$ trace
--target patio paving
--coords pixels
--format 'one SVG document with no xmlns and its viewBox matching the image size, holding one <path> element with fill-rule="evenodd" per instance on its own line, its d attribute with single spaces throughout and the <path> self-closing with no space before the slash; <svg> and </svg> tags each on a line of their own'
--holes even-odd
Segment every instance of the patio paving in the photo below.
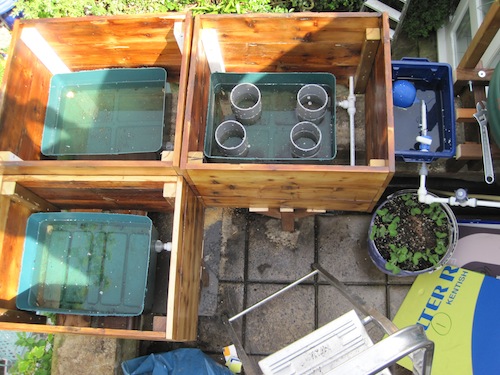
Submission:
<svg viewBox="0 0 500 375">
<path fill-rule="evenodd" d="M 205 233 L 211 232 L 210 226 L 220 228 L 220 236 L 205 236 L 205 249 L 220 245 L 220 260 L 218 270 L 218 295 L 213 316 L 199 316 L 198 337 L 197 342 L 179 343 L 142 342 L 140 354 L 156 353 L 182 347 L 198 347 L 222 363 L 222 348 L 232 343 L 224 319 L 250 306 L 310 272 L 312 263 L 317 262 L 347 285 L 350 292 L 376 308 L 391 319 L 396 313 L 413 280 L 389 277 L 379 271 L 369 258 L 367 248 L 367 237 L 370 214 L 343 212 L 328 213 L 296 220 L 296 229 L 293 233 L 281 231 L 281 221 L 241 209 L 208 208 L 206 214 L 210 219 L 210 224 Z M 311 278 L 242 318 L 235 326 L 241 326 L 241 330 L 237 330 L 246 352 L 256 361 L 295 341 L 353 308 L 351 304 L 324 280 Z M 405 370 L 398 366 L 396 374 L 406 374 Z"/>
</svg>

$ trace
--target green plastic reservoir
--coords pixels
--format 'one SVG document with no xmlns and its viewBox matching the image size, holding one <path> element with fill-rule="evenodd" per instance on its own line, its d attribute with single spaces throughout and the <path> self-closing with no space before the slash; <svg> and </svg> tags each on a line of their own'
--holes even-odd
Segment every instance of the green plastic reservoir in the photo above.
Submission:
<svg viewBox="0 0 500 375">
<path fill-rule="evenodd" d="M 17 308 L 25 310 L 69 314 L 100 316 L 131 316 L 140 315 L 144 310 L 147 292 L 151 294 L 154 280 L 156 253 L 151 256 L 151 243 L 158 238 L 150 219 L 146 216 L 100 213 L 56 212 L 52 213 L 35 213 L 28 218 L 18 293 L 16 300 Z"/>
<path fill-rule="evenodd" d="M 42 153 L 47 156 L 78 155 L 110 155 L 155 152 L 161 149 L 165 114 L 165 97 L 169 87 L 166 81 L 167 73 L 163 68 L 137 68 L 133 69 L 108 69 L 59 74 L 54 75 L 51 80 L 41 148 Z"/>
<path fill-rule="evenodd" d="M 336 140 L 336 119 L 335 115 L 336 97 L 336 77 L 329 73 L 295 73 L 211 73 L 204 150 L 205 159 L 210 162 L 227 163 L 265 163 L 330 164 L 335 157 L 337 151 Z M 317 86 L 304 94 L 306 112 L 299 112 L 299 91 L 307 86 Z M 238 102 L 235 98 L 237 87 L 242 87 L 238 95 L 243 99 Z M 317 108 L 323 109 L 321 117 L 314 118 Z M 240 108 L 244 108 L 251 113 L 242 112 Z M 310 123 L 294 126 L 305 121 Z"/>
</svg>

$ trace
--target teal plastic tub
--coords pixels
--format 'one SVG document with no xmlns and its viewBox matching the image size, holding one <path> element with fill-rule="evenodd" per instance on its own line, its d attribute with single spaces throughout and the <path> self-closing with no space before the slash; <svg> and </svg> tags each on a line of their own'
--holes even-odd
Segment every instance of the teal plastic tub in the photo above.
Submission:
<svg viewBox="0 0 500 375">
<path fill-rule="evenodd" d="M 204 151 L 205 159 L 209 162 L 250 163 L 275 163 L 328 164 L 335 158 L 337 150 L 336 144 L 335 89 L 336 81 L 335 76 L 329 73 L 211 73 Z M 319 145 L 319 150 L 309 157 L 295 157 L 290 134 L 293 127 L 302 120 L 297 116 L 297 95 L 300 89 L 306 85 L 319 85 L 326 91 L 328 99 L 325 112 L 321 120 L 315 123 L 321 134 L 321 141 Z M 245 137 L 245 150 L 236 155 L 225 153 L 217 143 L 216 138 L 216 131 L 220 124 L 229 120 L 238 120 L 231 106 L 230 95 L 235 86 L 242 83 L 251 83 L 259 89 L 261 96 L 261 112 L 259 117 L 250 124 L 242 123 L 244 129 L 238 129 L 240 138 Z M 311 142 L 306 138 L 303 142 Z M 228 149 L 232 149 L 230 142 Z M 232 133 L 237 133 L 233 128 Z"/>
<path fill-rule="evenodd" d="M 145 216 L 118 214 L 94 213 L 55 212 L 33 214 L 28 219 L 19 284 L 18 295 L 16 301 L 17 307 L 22 310 L 69 314 L 97 316 L 139 316 L 150 302 L 153 290 L 156 262 L 156 254 L 150 246 L 158 237 L 150 219 Z"/>
<path fill-rule="evenodd" d="M 166 71 L 162 68 L 141 68 L 127 69 L 108 69 L 59 74 L 54 75 L 51 80 L 42 140 L 41 151 L 47 156 L 82 155 L 112 155 L 156 152 L 161 150 L 165 115 L 165 98 L 169 88 Z"/>
</svg>

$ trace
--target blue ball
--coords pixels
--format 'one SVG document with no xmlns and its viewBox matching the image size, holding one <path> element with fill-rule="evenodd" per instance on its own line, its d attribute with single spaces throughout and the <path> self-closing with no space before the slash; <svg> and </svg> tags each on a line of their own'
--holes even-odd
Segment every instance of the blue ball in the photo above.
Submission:
<svg viewBox="0 0 500 375">
<path fill-rule="evenodd" d="M 393 104 L 398 107 L 407 108 L 411 106 L 414 102 L 416 97 L 416 90 L 414 85 L 410 82 L 406 80 L 398 80 L 393 83 Z"/>
</svg>

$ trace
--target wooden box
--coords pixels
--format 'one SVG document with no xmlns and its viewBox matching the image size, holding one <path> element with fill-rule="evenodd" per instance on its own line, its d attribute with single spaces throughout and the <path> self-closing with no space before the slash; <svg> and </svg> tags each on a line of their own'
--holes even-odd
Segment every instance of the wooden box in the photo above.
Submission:
<svg viewBox="0 0 500 375">
<path fill-rule="evenodd" d="M 0 189 L 0 329 L 31 332 L 70 333 L 151 340 L 189 341 L 196 339 L 203 235 L 203 204 L 178 172 L 192 28 L 192 20 L 189 14 L 70 18 L 18 21 L 15 26 L 1 93 L 0 124 Z M 136 319 L 108 318 L 98 321 L 85 316 L 59 315 L 55 325 L 45 325 L 45 319 L 34 314 L 17 310 L 15 302 L 27 219 L 33 211 L 92 210 L 166 213 L 172 217 L 172 243 L 169 277 L 164 286 L 168 291 L 164 315 L 142 315 Z M 86 160 L 48 160 L 41 155 L 40 148 L 50 79 L 61 67 L 61 62 L 72 71 L 108 68 L 162 67 L 167 70 L 167 79 L 177 97 L 171 104 L 174 111 L 171 122 L 173 150 L 165 150 L 151 159 L 115 158 L 93 157 Z"/>
<path fill-rule="evenodd" d="M 45 317 L 15 308 L 27 220 L 32 213 L 38 211 L 57 211 L 61 208 L 39 197 L 12 181 L 2 181 L 2 193 L 0 197 L 0 257 L 2 261 L 0 265 L 0 330 L 7 330 L 49 333 L 66 333 L 146 340 L 158 340 L 191 341 L 196 339 L 197 329 L 202 251 L 204 211 L 202 204 L 181 176 L 176 178 L 165 187 L 165 193 L 174 207 L 171 215 L 172 249 L 170 255 L 164 254 L 169 270 L 166 274 L 165 269 L 157 273 L 155 298 L 166 304 L 155 311 L 148 311 L 137 317 L 93 317 L 82 315 L 70 315 L 58 314 L 54 325 L 46 324 Z M 93 200 L 75 202 L 76 211 L 81 211 L 107 209 L 106 205 Z M 119 210 L 120 213 L 145 213 L 136 211 Z M 76 194 L 79 187 L 68 187 Z M 159 281 L 168 285 L 158 285 Z"/>
<path fill-rule="evenodd" d="M 387 15 L 368 13 L 296 13 L 292 14 L 213 15 L 203 15 L 196 17 L 194 25 L 181 161 L 181 170 L 207 206 L 220 206 L 291 210 L 298 209 L 371 211 L 395 172 L 393 126 L 390 40 Z M 359 146 L 363 148 L 364 157 L 351 166 L 349 160 L 337 159 L 330 165 L 292 164 L 227 163 L 207 162 L 203 156 L 207 111 L 208 92 L 211 73 L 216 71 L 245 73 L 250 72 L 330 72 L 336 77 L 337 85 L 347 87 L 350 76 L 354 77 L 355 93 L 364 98 L 364 144 Z M 336 142 L 347 142 L 341 139 Z"/>
</svg>

